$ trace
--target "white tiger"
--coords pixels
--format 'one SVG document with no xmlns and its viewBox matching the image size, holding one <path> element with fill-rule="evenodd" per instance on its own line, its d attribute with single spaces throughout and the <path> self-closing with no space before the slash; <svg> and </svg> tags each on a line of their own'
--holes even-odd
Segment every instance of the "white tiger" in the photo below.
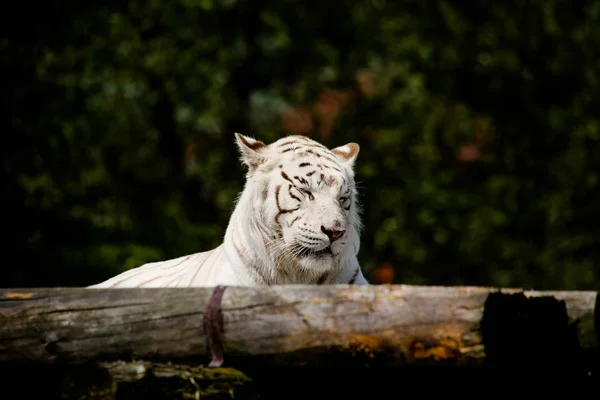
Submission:
<svg viewBox="0 0 600 400">
<path fill-rule="evenodd" d="M 232 285 L 243 286 L 295 284 L 368 284 L 357 261 L 360 242 L 359 235 L 361 224 L 359 219 L 354 176 L 354 163 L 360 147 L 354 142 L 330 150 L 316 141 L 300 135 L 287 136 L 269 145 L 249 137 L 236 133 L 236 140 L 242 162 L 248 168 L 244 188 L 238 198 L 224 237 L 224 242 L 214 249 L 164 261 L 152 262 L 127 271 L 88 288 L 151 287 L 178 287 Z"/>
</svg>

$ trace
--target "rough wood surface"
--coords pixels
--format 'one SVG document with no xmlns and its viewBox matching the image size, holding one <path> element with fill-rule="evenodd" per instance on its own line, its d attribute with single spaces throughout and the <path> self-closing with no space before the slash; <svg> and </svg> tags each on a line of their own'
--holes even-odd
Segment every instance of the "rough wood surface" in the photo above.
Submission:
<svg viewBox="0 0 600 400">
<path fill-rule="evenodd" d="M 396 366 L 422 364 L 482 365 L 487 354 L 501 361 L 506 349 L 526 346 L 537 347 L 540 355 L 545 345 L 566 349 L 567 356 L 574 354 L 571 345 L 576 342 L 576 354 L 598 354 L 598 331 L 596 310 L 597 292 L 536 292 L 470 287 L 423 287 L 399 285 L 364 286 L 331 286 L 277 286 L 256 288 L 228 287 L 224 292 L 220 309 L 223 321 L 221 338 L 224 351 L 224 366 L 239 365 L 246 362 L 279 363 L 286 365 L 325 365 L 329 362 L 370 364 Z M 203 321 L 213 288 L 115 289 L 48 288 L 44 289 L 0 289 L 0 361 L 67 362 L 133 360 L 162 362 L 183 360 L 206 366 L 211 358 Z"/>
</svg>

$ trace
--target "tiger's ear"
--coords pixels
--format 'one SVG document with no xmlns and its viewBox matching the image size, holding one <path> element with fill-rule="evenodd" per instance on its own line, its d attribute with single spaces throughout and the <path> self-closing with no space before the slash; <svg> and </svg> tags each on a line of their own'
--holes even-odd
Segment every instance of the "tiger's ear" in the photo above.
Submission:
<svg viewBox="0 0 600 400">
<path fill-rule="evenodd" d="M 332 152 L 340 162 L 353 166 L 359 152 L 360 148 L 358 144 L 352 142 L 346 144 L 342 146 L 337 147 L 331 150 Z"/>
<path fill-rule="evenodd" d="M 262 142 L 258 140 L 242 135 L 238 133 L 235 133 L 236 141 L 240 155 L 241 160 L 243 164 L 247 166 L 251 171 L 257 168 L 264 161 L 264 157 L 261 153 L 267 146 Z"/>
</svg>

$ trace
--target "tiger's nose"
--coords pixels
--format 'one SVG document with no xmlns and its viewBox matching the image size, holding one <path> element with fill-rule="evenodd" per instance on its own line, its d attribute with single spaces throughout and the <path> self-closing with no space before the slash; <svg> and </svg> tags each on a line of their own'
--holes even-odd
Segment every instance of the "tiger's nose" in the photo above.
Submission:
<svg viewBox="0 0 600 400">
<path fill-rule="evenodd" d="M 344 230 L 338 230 L 331 228 L 326 228 L 322 225 L 321 228 L 322 232 L 326 234 L 332 243 L 333 242 L 341 237 L 346 231 Z"/>
</svg>

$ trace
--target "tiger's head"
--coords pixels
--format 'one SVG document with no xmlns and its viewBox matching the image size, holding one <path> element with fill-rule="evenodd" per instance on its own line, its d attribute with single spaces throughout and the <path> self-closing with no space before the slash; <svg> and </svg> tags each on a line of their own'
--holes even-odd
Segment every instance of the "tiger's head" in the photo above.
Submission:
<svg viewBox="0 0 600 400">
<path fill-rule="evenodd" d="M 248 167 L 244 191 L 251 193 L 252 215 L 263 236 L 271 257 L 277 260 L 278 267 L 283 268 L 289 266 L 321 275 L 339 267 L 340 257 L 347 251 L 358 253 L 360 224 L 354 177 L 354 163 L 360 148 L 356 143 L 349 143 L 331 150 L 317 142 L 304 136 L 293 135 L 282 138 L 269 145 L 249 137 L 236 133 L 236 140 L 240 153 L 241 161 Z"/>
</svg>

